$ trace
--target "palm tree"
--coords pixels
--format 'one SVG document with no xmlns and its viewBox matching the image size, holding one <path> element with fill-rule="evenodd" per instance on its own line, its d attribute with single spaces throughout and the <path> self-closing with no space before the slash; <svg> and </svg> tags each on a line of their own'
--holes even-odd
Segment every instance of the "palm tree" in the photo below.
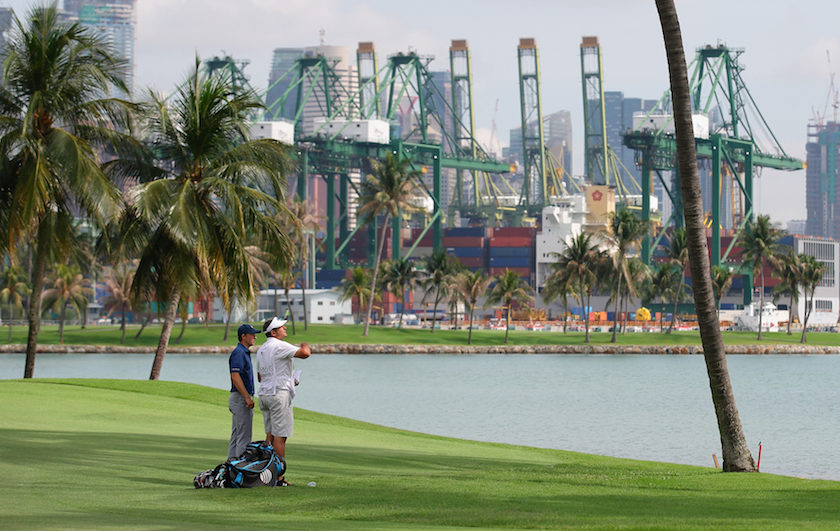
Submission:
<svg viewBox="0 0 840 531">
<path fill-rule="evenodd" d="M 546 279 L 542 293 L 544 301 L 548 303 L 560 298 L 564 313 L 563 317 L 563 333 L 567 332 L 568 297 L 571 295 L 576 298 L 575 284 L 571 276 L 566 274 L 565 270 L 558 268 L 558 263 L 554 263 L 552 266 L 553 271 Z"/>
<path fill-rule="evenodd" d="M 719 316 L 720 314 L 721 306 L 721 302 L 730 289 L 734 279 L 734 272 L 732 268 L 718 265 L 712 267 L 712 274 L 711 278 L 712 286 L 717 304 L 717 310 Z"/>
<path fill-rule="evenodd" d="M 68 307 L 72 309 L 80 321 L 83 312 L 87 310 L 88 298 L 92 292 L 89 280 L 84 278 L 77 268 L 61 264 L 57 268 L 50 288 L 45 290 L 42 295 L 42 304 L 45 310 L 50 310 L 59 314 L 59 340 L 62 345 L 65 318 Z"/>
<path fill-rule="evenodd" d="M 352 298 L 358 300 L 356 322 L 361 323 L 363 309 L 370 299 L 370 285 L 372 274 L 369 270 L 360 266 L 357 266 L 350 271 L 350 275 L 341 280 L 341 284 L 342 302 Z"/>
<path fill-rule="evenodd" d="M 634 257 L 627 261 L 627 277 L 626 288 L 623 295 L 623 312 L 625 317 L 625 321 L 623 329 L 626 331 L 626 325 L 627 307 L 631 297 L 636 297 L 639 293 L 639 288 L 647 282 L 651 274 L 651 270 L 649 266 L 642 261 L 640 257 Z"/>
<path fill-rule="evenodd" d="M 413 290 L 416 285 L 418 277 L 413 262 L 403 258 L 395 260 L 387 261 L 383 263 L 383 274 L 382 281 L 385 288 L 399 298 L 402 304 L 403 308 L 400 314 L 398 329 L 402 327 L 403 321 L 403 315 L 405 311 L 405 297 L 406 291 Z"/>
<path fill-rule="evenodd" d="M 676 137 L 678 163 L 685 220 L 688 236 L 689 252 L 693 291 L 707 371 L 721 439 L 724 471 L 755 471 L 755 466 L 746 443 L 731 384 L 712 290 L 705 227 L 703 223 L 704 214 L 693 131 L 691 100 L 682 37 L 674 0 L 655 0 L 662 29 L 668 64 Z"/>
<path fill-rule="evenodd" d="M 768 215 L 759 215 L 755 221 L 747 223 L 747 229 L 742 243 L 743 251 L 742 256 L 744 262 L 752 265 L 753 278 L 761 278 L 761 291 L 759 311 L 758 341 L 762 339 L 762 321 L 765 291 L 764 266 L 769 261 L 772 265 L 781 251 L 778 242 L 784 233 L 773 225 Z"/>
<path fill-rule="evenodd" d="M 290 296 L 290 290 L 296 287 L 300 274 L 287 267 L 273 274 L 273 281 L 275 284 L 275 315 L 280 315 L 277 293 L 278 286 L 283 288 L 286 302 L 288 318 L 291 324 L 292 334 L 296 334 L 295 325 L 294 312 L 292 306 Z M 304 313 L 305 315 L 305 306 Z"/>
<path fill-rule="evenodd" d="M 424 259 L 426 276 L 421 283 L 426 295 L 433 291 L 434 292 L 433 315 L 433 321 L 430 332 L 434 332 L 437 315 L 437 309 L 442 296 L 445 295 L 447 288 L 447 278 L 454 272 L 454 266 L 451 257 L 443 250 L 438 249 Z"/>
<path fill-rule="evenodd" d="M 670 262 L 664 262 L 656 269 L 651 278 L 645 298 L 651 300 L 660 299 L 659 326 L 659 332 L 663 333 L 663 317 L 665 313 L 665 304 L 670 301 L 672 296 L 676 295 L 680 281 L 680 276 L 682 273 L 676 265 Z"/>
<path fill-rule="evenodd" d="M 815 290 L 821 281 L 826 268 L 825 264 L 817 261 L 814 257 L 800 253 L 799 258 L 801 265 L 801 283 L 805 297 L 805 313 L 802 326 L 801 344 L 806 342 L 807 324 L 810 316 L 813 311 Z"/>
<path fill-rule="evenodd" d="M 484 275 L 480 270 L 474 272 L 464 269 L 450 279 L 452 291 L 457 294 L 461 298 L 468 308 L 469 314 L 468 344 L 471 345 L 471 341 L 473 326 L 473 316 L 475 306 L 479 297 L 484 294 L 492 278 Z"/>
<path fill-rule="evenodd" d="M 27 316 L 29 329 L 27 340 L 24 378 L 33 377 L 41 314 L 41 300 L 47 261 L 62 262 L 66 260 L 73 243 L 72 227 L 74 218 L 81 213 L 93 224 L 101 225 L 118 215 L 121 203 L 118 191 L 98 165 L 99 149 L 112 148 L 117 151 L 129 147 L 129 137 L 115 131 L 129 128 L 132 104 L 108 96 L 112 87 L 127 93 L 125 78 L 128 63 L 112 53 L 105 37 L 78 23 L 61 21 L 54 3 L 48 7 L 34 7 L 23 22 L 16 18 L 6 41 L 0 94 L 0 227 L 0 250 L 12 251 L 23 237 L 35 242 L 34 259 L 30 270 L 32 294 Z"/>
<path fill-rule="evenodd" d="M 121 244 L 137 252 L 140 258 L 132 290 L 134 297 L 155 296 L 165 309 L 162 329 L 149 379 L 158 379 L 181 295 L 197 292 L 200 287 L 212 288 L 222 297 L 226 307 L 234 297 L 251 301 L 261 279 L 255 274 L 248 245 L 255 241 L 274 259 L 273 268 L 277 270 L 292 253 L 291 244 L 278 218 L 286 210 L 282 201 L 286 174 L 291 168 L 289 147 L 270 139 L 248 140 L 247 119 L 249 113 L 262 106 L 253 93 L 237 89 L 226 76 L 201 74 L 198 59 L 193 72 L 169 100 L 152 93 L 147 128 L 159 164 L 151 165 L 136 161 L 119 161 L 110 168 L 117 174 L 141 176 L 141 183 L 129 191 L 127 214 L 123 219 Z"/>
<path fill-rule="evenodd" d="M 227 299 L 228 311 L 223 341 L 227 343 L 231 322 L 231 316 L 234 299 L 240 298 L 246 304 L 251 301 L 258 301 L 260 289 L 265 285 L 267 280 L 272 273 L 272 262 L 276 264 L 278 261 L 273 258 L 269 252 L 263 250 L 255 245 L 247 245 L 245 249 L 248 256 L 248 264 L 249 276 L 255 281 L 248 286 L 248 291 L 244 292 L 240 292 L 232 291 Z M 232 285 L 228 284 L 229 289 Z M 182 336 L 184 327 L 182 327 Z M 180 343 L 180 335 L 178 339 Z"/>
<path fill-rule="evenodd" d="M 8 304 L 8 324 L 9 328 L 8 341 L 10 344 L 12 340 L 13 317 L 15 308 L 23 309 L 23 298 L 28 295 L 29 290 L 23 278 L 24 276 L 18 268 L 11 264 L 4 269 L 0 278 L 0 285 L 2 285 L 2 289 L 0 289 L 0 302 Z"/>
<path fill-rule="evenodd" d="M 575 295 L 583 308 L 585 331 L 585 342 L 589 343 L 590 339 L 589 332 L 589 303 L 592 290 L 597 280 L 596 271 L 604 257 L 603 253 L 593 241 L 592 233 L 579 233 L 566 243 L 566 249 L 558 256 L 557 271 L 571 282 L 576 283 Z"/>
<path fill-rule="evenodd" d="M 308 330 L 308 315 L 306 303 L 306 280 L 309 276 L 304 274 L 310 261 L 310 242 L 319 228 L 318 219 L 311 206 L 304 201 L 298 200 L 292 200 L 288 205 L 291 216 L 291 236 L 298 257 L 297 266 L 301 276 L 301 283 L 304 324 L 304 329 Z"/>
<path fill-rule="evenodd" d="M 411 200 L 416 188 L 416 180 L 419 175 L 419 171 L 410 169 L 410 160 L 406 158 L 400 158 L 388 153 L 383 161 L 371 160 L 373 171 L 362 183 L 359 197 L 360 213 L 365 216 L 365 223 L 373 222 L 377 216 L 384 214 L 384 220 L 377 246 L 371 282 L 371 292 L 375 292 L 380 261 L 388 226 L 391 219 L 403 213 L 410 213 L 416 210 Z M 368 305 L 363 336 L 368 335 L 373 303 L 372 297 Z"/>
<path fill-rule="evenodd" d="M 504 273 L 496 276 L 492 280 L 495 284 L 491 289 L 487 298 L 487 305 L 501 303 L 506 310 L 505 344 L 508 344 L 509 329 L 511 308 L 514 303 L 523 303 L 530 302 L 534 300 L 530 294 L 531 290 L 530 286 L 522 279 L 518 273 L 506 268 Z"/>
<path fill-rule="evenodd" d="M 648 223 L 644 222 L 627 208 L 622 208 L 610 216 L 608 226 L 607 240 L 611 246 L 613 266 L 616 273 L 616 289 L 615 312 L 611 342 L 615 343 L 617 339 L 619 308 L 620 301 L 622 297 L 622 280 L 629 281 L 629 276 L 627 268 L 628 258 L 628 252 L 636 248 L 641 238 L 648 233 Z M 634 287 L 628 284 L 630 293 L 634 293 Z"/>
<path fill-rule="evenodd" d="M 789 297 L 788 310 L 787 335 L 792 335 L 791 328 L 791 322 L 793 319 L 794 306 L 798 306 L 799 294 L 802 287 L 803 264 L 798 255 L 792 250 L 788 253 L 780 254 L 778 261 L 774 265 L 774 271 L 781 282 L 775 286 L 771 291 L 775 300 L 780 296 L 786 295 Z"/>
<path fill-rule="evenodd" d="M 671 333 L 674 327 L 676 320 L 678 305 L 684 298 L 685 274 L 689 256 L 688 249 L 687 233 L 685 228 L 675 228 L 668 242 L 667 252 L 670 262 L 678 267 L 680 274 L 679 282 L 675 287 L 675 291 L 672 296 L 673 307 L 672 318 L 667 333 Z"/>
<path fill-rule="evenodd" d="M 103 301 L 103 310 L 108 312 L 109 315 L 117 310 L 120 314 L 121 344 L 125 344 L 126 332 L 126 314 L 133 306 L 130 292 L 136 266 L 136 262 L 124 261 L 108 269 L 107 268 L 103 281 L 108 290 L 108 294 Z"/>
</svg>

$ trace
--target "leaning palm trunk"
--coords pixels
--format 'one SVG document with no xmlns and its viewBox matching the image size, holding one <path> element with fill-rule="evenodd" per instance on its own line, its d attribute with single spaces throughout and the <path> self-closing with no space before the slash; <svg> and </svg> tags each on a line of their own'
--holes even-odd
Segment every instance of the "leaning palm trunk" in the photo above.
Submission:
<svg viewBox="0 0 840 531">
<path fill-rule="evenodd" d="M 807 339 L 806 337 L 807 327 L 808 321 L 813 308 L 813 291 L 809 302 L 808 291 L 806 287 L 805 294 L 805 308 L 804 313 L 805 313 L 802 325 L 802 332 L 800 340 L 800 343 L 806 343 Z"/>
<path fill-rule="evenodd" d="M 144 319 L 143 323 L 142 323 L 140 328 L 134 338 L 134 340 L 138 340 L 140 336 L 144 330 L 152 320 L 152 316 L 151 312 L 147 312 Z"/>
<path fill-rule="evenodd" d="M 619 318 L 619 314 L 621 295 L 621 287 L 622 273 L 619 267 L 618 279 L 616 293 L 615 311 L 611 341 L 613 343 L 617 342 L 617 331 Z"/>
<path fill-rule="evenodd" d="M 32 273 L 32 287 L 28 317 L 28 331 L 24 374 L 24 378 L 33 378 L 38 335 L 40 330 L 41 298 L 45 268 L 48 242 L 46 224 L 43 224 L 44 230 L 38 230 L 38 241 Z"/>
<path fill-rule="evenodd" d="M 124 302 L 122 306 L 121 319 L 121 344 L 125 344 L 126 332 L 126 316 L 127 310 L 126 305 Z"/>
<path fill-rule="evenodd" d="M 367 312 L 365 326 L 363 336 L 368 336 L 373 303 L 377 277 L 381 256 L 384 246 L 385 238 L 387 231 L 388 223 L 390 220 L 390 214 L 386 214 L 381 235 L 376 252 L 376 254 L 370 292 L 371 294 Z"/>
<path fill-rule="evenodd" d="M 673 0 L 656 0 L 667 55 L 676 131 L 676 137 L 679 172 L 682 182 L 682 194 L 694 298 L 709 381 L 721 440 L 724 471 L 755 471 L 755 465 L 746 443 L 729 376 L 724 347 L 715 309 L 715 304 L 711 282 L 699 178 L 697 164 L 687 72 L 679 21 Z"/>
<path fill-rule="evenodd" d="M 162 363 L 166 353 L 172 329 L 173 328 L 180 298 L 180 290 L 174 289 L 168 301 L 161 333 L 149 379 L 154 381 L 159 379 Z"/>
</svg>

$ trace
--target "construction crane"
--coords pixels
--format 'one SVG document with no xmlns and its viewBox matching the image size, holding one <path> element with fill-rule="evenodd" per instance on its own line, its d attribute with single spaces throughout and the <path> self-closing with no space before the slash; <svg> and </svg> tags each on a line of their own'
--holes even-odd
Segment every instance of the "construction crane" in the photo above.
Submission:
<svg viewBox="0 0 840 531">
<path fill-rule="evenodd" d="M 765 167 L 789 171 L 803 169 L 803 161 L 790 156 L 783 149 L 758 108 L 742 76 L 743 67 L 738 60 L 744 51 L 720 45 L 700 47 L 689 67 L 694 119 L 694 136 L 700 165 L 710 170 L 709 199 L 711 215 L 711 264 L 716 265 L 726 262 L 739 234 L 754 217 L 753 189 L 755 170 Z M 654 172 L 676 206 L 681 195 L 676 160 L 676 150 L 670 92 L 666 91 L 655 107 L 634 117 L 634 128 L 624 134 L 624 144 L 637 151 L 637 160 L 642 172 L 642 200 L 649 199 Z M 726 196 L 723 189 L 725 172 L 732 174 L 732 189 L 739 197 L 740 223 L 728 249 L 721 254 L 722 198 Z M 741 273 L 745 279 L 744 304 L 752 301 L 752 272 L 742 268 Z M 649 262 L 651 252 L 662 236 L 655 239 L 647 238 L 642 241 L 642 258 Z M 682 216 L 682 211 L 677 208 L 666 226 Z M 649 217 L 649 203 L 645 203 L 642 216 Z M 662 172 L 670 172 L 672 176 L 669 184 Z M 728 208 L 735 212 L 734 199 Z"/>
</svg>

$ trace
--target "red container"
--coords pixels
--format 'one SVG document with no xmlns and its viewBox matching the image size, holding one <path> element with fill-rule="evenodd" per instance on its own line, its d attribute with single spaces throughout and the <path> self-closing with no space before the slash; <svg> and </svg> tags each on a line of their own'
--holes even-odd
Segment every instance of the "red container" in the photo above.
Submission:
<svg viewBox="0 0 840 531">
<path fill-rule="evenodd" d="M 461 265 L 467 267 L 482 267 L 484 264 L 484 259 L 481 257 L 463 257 L 459 258 L 456 258 Z"/>
<path fill-rule="evenodd" d="M 490 247 L 533 247 L 534 243 L 534 237 L 501 237 L 495 236 L 489 239 L 489 243 Z"/>
<path fill-rule="evenodd" d="M 484 247 L 485 241 L 484 237 L 444 237 L 442 240 L 443 247 L 447 248 L 452 247 Z"/>
<path fill-rule="evenodd" d="M 528 237 L 533 238 L 536 233 L 536 229 L 532 227 L 503 227 L 494 229 L 493 237 Z"/>
<path fill-rule="evenodd" d="M 495 276 L 504 274 L 506 270 L 510 270 L 516 272 L 522 277 L 530 277 L 531 273 L 531 269 L 527 267 L 490 267 L 489 270 L 490 275 Z"/>
</svg>

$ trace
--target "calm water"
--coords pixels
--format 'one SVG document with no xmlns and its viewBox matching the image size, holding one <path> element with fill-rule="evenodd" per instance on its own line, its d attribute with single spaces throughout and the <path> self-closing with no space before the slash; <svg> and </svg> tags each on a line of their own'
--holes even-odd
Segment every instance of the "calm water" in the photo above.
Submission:
<svg viewBox="0 0 840 531">
<path fill-rule="evenodd" d="M 304 372 L 295 403 L 299 407 L 416 431 L 477 440 L 511 443 L 639 459 L 712 466 L 712 453 L 720 454 L 720 445 L 702 356 L 452 355 L 316 355 L 295 365 Z M 840 356 L 732 356 L 727 359 L 747 439 L 755 459 L 760 441 L 763 445 L 761 468 L 763 472 L 840 480 Z M 36 364 L 37 377 L 148 378 L 152 354 L 39 355 Z M 229 385 L 226 355 L 166 355 L 161 378 L 225 388 Z M 4 355 L 0 357 L 0 378 L 19 378 L 23 371 L 23 355 Z"/>
</svg>

